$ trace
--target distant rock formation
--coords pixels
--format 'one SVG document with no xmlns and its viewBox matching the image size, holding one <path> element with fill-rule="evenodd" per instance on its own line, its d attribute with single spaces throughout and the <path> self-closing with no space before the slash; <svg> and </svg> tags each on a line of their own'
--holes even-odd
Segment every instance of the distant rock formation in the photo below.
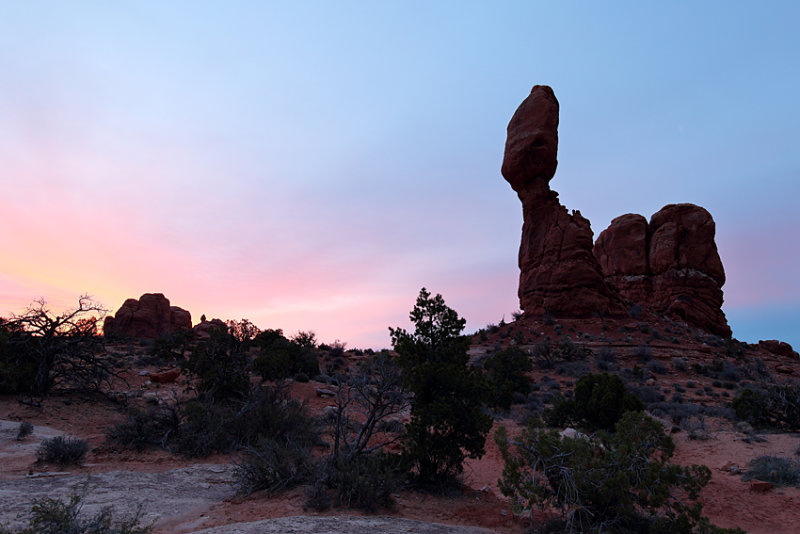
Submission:
<svg viewBox="0 0 800 534">
<path fill-rule="evenodd" d="M 764 349 L 773 354 L 796 360 L 800 359 L 798 352 L 794 351 L 792 346 L 788 343 L 776 340 L 760 340 L 758 343 L 758 347 Z"/>
<path fill-rule="evenodd" d="M 641 215 L 629 214 L 616 218 L 594 243 L 590 222 L 577 211 L 568 212 L 549 185 L 557 166 L 559 104 L 551 88 L 546 86 L 534 86 L 530 94 L 517 109 L 508 125 L 502 173 L 523 203 L 523 227 L 519 256 L 520 280 L 518 293 L 522 310 L 527 314 L 540 315 L 547 312 L 564 317 L 585 317 L 594 314 L 621 315 L 634 303 L 650 310 L 681 317 L 688 323 L 728 338 L 731 333 L 721 309 L 725 274 L 714 240 L 715 226 L 710 214 L 703 208 L 689 204 L 668 205 L 654 215 L 649 222 Z"/>
<path fill-rule="evenodd" d="M 522 310 L 530 314 L 540 315 L 546 312 L 559 316 L 583 317 L 598 313 L 621 313 L 624 309 L 621 299 L 605 282 L 600 268 L 592 252 L 593 236 L 589 221 L 577 211 L 570 213 L 559 202 L 557 192 L 550 190 L 549 183 L 556 170 L 558 140 L 559 104 L 551 88 L 546 86 L 535 86 L 514 114 L 508 126 L 502 174 L 516 192 L 523 204 L 523 228 L 519 254 L 520 280 L 518 293 Z"/>
<path fill-rule="evenodd" d="M 120 336 L 144 339 L 156 339 L 170 333 L 183 330 L 187 331 L 192 329 L 190 312 L 176 306 L 170 306 L 170 301 L 161 293 L 150 293 L 142 295 L 139 299 L 127 299 L 113 317 L 107 316 L 104 322 L 103 331 L 106 336 Z"/>
<path fill-rule="evenodd" d="M 662 313 L 681 317 L 688 323 L 720 336 L 729 337 L 731 332 L 721 308 L 723 301 L 722 285 L 725 281 L 724 269 L 715 244 L 715 225 L 711 214 L 701 207 L 691 204 L 672 204 L 666 206 L 652 216 L 649 225 L 642 215 L 627 214 L 613 220 L 610 226 L 600 234 L 593 250 L 607 282 L 626 300 Z"/>
<path fill-rule="evenodd" d="M 227 333 L 227 326 L 225 322 L 218 318 L 214 318 L 207 321 L 204 314 L 201 318 L 201 322 L 193 327 L 194 337 L 196 339 L 208 339 L 211 337 L 213 330 L 220 330 Z"/>
</svg>

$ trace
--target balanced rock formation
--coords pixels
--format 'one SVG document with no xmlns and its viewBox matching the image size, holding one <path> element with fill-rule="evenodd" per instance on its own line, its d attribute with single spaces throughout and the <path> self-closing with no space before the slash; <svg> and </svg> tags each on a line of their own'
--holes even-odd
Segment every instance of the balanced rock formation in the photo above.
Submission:
<svg viewBox="0 0 800 534">
<path fill-rule="evenodd" d="M 523 229 L 519 254 L 520 280 L 518 293 L 522 310 L 528 314 L 540 315 L 546 312 L 559 316 L 583 317 L 598 313 L 621 313 L 624 307 L 620 298 L 605 282 L 599 265 L 592 252 L 593 236 L 589 221 L 577 211 L 570 213 L 559 202 L 557 192 L 550 189 L 549 183 L 557 167 L 559 104 L 551 88 L 537 85 L 517 109 L 508 126 L 502 174 L 516 192 L 523 205 Z"/>
<path fill-rule="evenodd" d="M 594 248 L 594 253 L 601 267 L 607 283 L 626 300 L 658 312 L 683 318 L 686 322 L 718 335 L 729 337 L 731 332 L 721 308 L 723 301 L 722 285 L 725 281 L 724 269 L 715 244 L 715 225 L 710 213 L 701 207 L 690 204 L 670 204 L 652 216 L 649 225 L 641 215 L 629 214 L 614 219 L 609 227 L 600 234 Z"/>
<path fill-rule="evenodd" d="M 170 305 L 170 301 L 161 293 L 149 294 L 142 295 L 139 299 L 127 299 L 113 317 L 109 316 L 105 318 L 103 329 L 106 336 L 120 336 L 147 339 L 155 339 L 174 332 L 183 330 L 187 331 L 192 329 L 190 312 L 179 307 Z"/>
<path fill-rule="evenodd" d="M 623 315 L 634 302 L 646 309 L 683 318 L 686 322 L 718 335 L 729 337 L 731 333 L 721 309 L 725 274 L 714 240 L 715 226 L 710 214 L 703 208 L 689 204 L 668 205 L 653 215 L 649 223 L 642 215 L 629 214 L 616 218 L 594 243 L 590 222 L 577 211 L 568 212 L 549 185 L 557 166 L 559 104 L 551 88 L 546 86 L 534 86 L 530 94 L 517 109 L 508 125 L 502 173 L 523 203 L 523 227 L 519 256 L 520 280 L 518 293 L 522 310 L 528 315 L 540 315 L 546 312 L 562 317 L 584 317 L 595 314 Z"/>
</svg>

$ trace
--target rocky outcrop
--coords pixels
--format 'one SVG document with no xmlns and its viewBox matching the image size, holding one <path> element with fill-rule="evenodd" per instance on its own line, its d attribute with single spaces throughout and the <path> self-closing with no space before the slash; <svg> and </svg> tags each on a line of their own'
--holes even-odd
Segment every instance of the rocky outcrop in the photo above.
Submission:
<svg viewBox="0 0 800 534">
<path fill-rule="evenodd" d="M 715 243 L 715 224 L 710 214 L 701 207 L 690 204 L 674 204 L 666 206 L 652 216 L 649 225 L 641 215 L 629 214 L 614 219 L 609 227 L 600 234 L 593 250 L 607 283 L 626 300 L 658 312 L 680 317 L 691 324 L 718 335 L 729 337 L 731 332 L 721 308 L 723 301 L 722 287 L 726 277 Z"/>
<path fill-rule="evenodd" d="M 106 336 L 119 336 L 146 339 L 155 339 L 177 331 L 192 329 L 190 312 L 179 307 L 170 305 L 170 301 L 161 293 L 143 295 L 138 299 L 127 299 L 113 317 L 109 316 L 105 319 L 103 329 Z"/>
<path fill-rule="evenodd" d="M 647 309 L 680 317 L 689 323 L 719 335 L 730 337 L 730 330 L 721 308 L 723 297 L 721 288 L 726 279 L 714 240 L 715 226 L 710 214 L 703 208 L 689 204 L 668 205 L 654 215 L 649 222 L 641 215 L 630 214 L 615 218 L 594 244 L 590 222 L 577 211 L 568 212 L 549 185 L 557 167 L 559 104 L 551 88 L 546 86 L 534 86 L 530 94 L 517 109 L 508 125 L 502 173 L 523 203 L 523 227 L 519 256 L 520 280 L 518 293 L 522 310 L 528 315 L 540 315 L 546 312 L 563 317 L 583 317 L 595 314 L 620 315 L 634 302 Z"/>
<path fill-rule="evenodd" d="M 776 340 L 760 340 L 758 343 L 758 347 L 768 351 L 773 354 L 796 360 L 800 358 L 799 352 L 794 351 L 792 346 L 788 343 Z"/>
<path fill-rule="evenodd" d="M 218 318 L 214 318 L 210 320 L 206 320 L 204 314 L 199 323 L 193 327 L 194 339 L 201 340 L 209 339 L 211 336 L 213 331 L 218 330 L 225 332 L 227 332 L 227 326 L 225 322 Z"/>
<path fill-rule="evenodd" d="M 551 88 L 546 86 L 535 86 L 514 114 L 508 126 L 502 174 L 516 192 L 523 205 L 523 227 L 519 256 L 520 280 L 518 293 L 522 310 L 527 314 L 540 315 L 546 312 L 559 316 L 582 317 L 598 313 L 620 313 L 624 308 L 618 295 L 605 283 L 600 267 L 592 252 L 593 236 L 589 221 L 577 211 L 570 213 L 560 204 L 557 193 L 549 188 L 549 183 L 557 168 L 559 105 Z"/>
</svg>

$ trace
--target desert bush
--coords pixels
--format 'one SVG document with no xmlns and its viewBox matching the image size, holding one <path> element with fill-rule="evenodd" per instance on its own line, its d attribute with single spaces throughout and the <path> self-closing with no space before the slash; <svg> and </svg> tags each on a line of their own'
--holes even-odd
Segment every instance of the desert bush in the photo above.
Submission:
<svg viewBox="0 0 800 534">
<path fill-rule="evenodd" d="M 623 414 L 628 411 L 643 411 L 643 405 L 635 396 L 625 390 L 625 385 L 618 376 L 604 373 L 586 375 L 578 380 L 574 389 L 574 399 L 563 401 L 563 405 L 556 406 L 554 402 L 554 409 L 560 410 L 563 419 L 569 422 L 573 422 L 591 429 L 612 429 Z"/>
<path fill-rule="evenodd" d="M 683 422 L 693 417 L 696 417 L 703 413 L 702 407 L 695 404 L 687 403 L 677 400 L 673 401 L 653 403 L 648 406 L 648 410 L 654 415 L 661 417 L 669 417 L 673 423 L 680 425 Z"/>
<path fill-rule="evenodd" d="M 617 423 L 613 434 L 601 432 L 597 438 L 580 437 L 562 437 L 554 430 L 548 431 L 531 423 L 516 439 L 510 439 L 502 427 L 495 436 L 505 464 L 499 484 L 501 491 L 512 500 L 515 511 L 536 507 L 543 510 L 554 509 L 560 512 L 563 532 L 743 532 L 737 529 L 726 531 L 712 526 L 702 514 L 702 504 L 696 501 L 700 490 L 710 481 L 711 471 L 703 465 L 679 466 L 668 463 L 674 451 L 674 445 L 659 423 L 639 412 L 627 412 Z"/>
<path fill-rule="evenodd" d="M 762 455 L 750 461 L 743 477 L 745 481 L 755 479 L 769 482 L 777 486 L 796 486 L 800 485 L 800 462 L 789 458 L 766 455 Z"/>
<path fill-rule="evenodd" d="M 302 347 L 314 350 L 317 346 L 315 333 L 312 331 L 299 331 L 293 336 L 291 340 L 296 344 Z"/>
<path fill-rule="evenodd" d="M 205 394 L 216 400 L 244 397 L 250 388 L 249 371 L 249 360 L 242 346 L 226 329 L 218 328 L 209 330 L 210 338 L 198 342 L 192 349 L 191 354 L 186 361 L 182 362 L 182 368 L 198 379 L 196 387 L 201 394 Z"/>
<path fill-rule="evenodd" d="M 641 363 L 649 363 L 652 359 L 652 350 L 650 346 L 646 345 L 639 345 L 633 352 L 633 356 Z"/>
<path fill-rule="evenodd" d="M 397 361 L 402 370 L 405 385 L 413 395 L 411 406 L 411 421 L 407 426 L 403 455 L 416 481 L 423 485 L 447 484 L 463 471 L 465 457 L 478 458 L 483 455 L 486 436 L 492 424 L 492 418 L 481 410 L 487 389 L 480 371 L 468 365 L 470 339 L 462 334 L 466 321 L 446 305 L 441 295 L 432 296 L 423 287 L 409 316 L 415 327 L 413 335 L 401 328 L 390 328 L 392 343 L 398 355 Z"/>
<path fill-rule="evenodd" d="M 106 433 L 107 441 L 140 452 L 149 448 L 167 448 L 168 439 L 178 430 L 180 423 L 180 416 L 174 405 L 165 404 L 150 407 L 146 410 L 131 408 L 125 421 L 113 425 Z"/>
<path fill-rule="evenodd" d="M 764 429 L 775 429 L 796 430 L 800 429 L 800 387 L 795 382 L 783 385 L 772 385 L 765 389 L 747 387 L 740 391 L 730 404 L 739 419 L 746 421 L 754 427 Z"/>
<path fill-rule="evenodd" d="M 237 461 L 234 473 L 239 492 L 248 495 L 256 491 L 262 490 L 269 494 L 277 493 L 308 482 L 315 468 L 313 457 L 307 443 L 297 442 L 286 436 L 282 439 L 263 436 L 255 444 L 244 449 L 241 459 Z"/>
<path fill-rule="evenodd" d="M 303 404 L 289 397 L 286 388 L 276 386 L 253 388 L 244 399 L 228 399 L 220 402 L 209 395 L 201 395 L 188 400 L 151 407 L 146 411 L 133 409 L 129 414 L 127 420 L 112 427 L 107 434 L 108 441 L 124 447 L 139 450 L 155 447 L 163 448 L 188 457 L 203 457 L 215 453 L 228 453 L 255 445 L 265 436 L 311 446 L 319 441 L 319 430 Z"/>
<path fill-rule="evenodd" d="M 244 318 L 239 321 L 232 320 L 228 320 L 225 322 L 229 334 L 234 338 L 235 342 L 241 345 L 242 350 L 246 351 L 255 343 L 255 339 L 261 331 L 257 326 L 247 319 Z"/>
<path fill-rule="evenodd" d="M 22 421 L 19 426 L 16 438 L 17 441 L 21 441 L 33 433 L 34 428 L 33 424 L 27 421 Z"/>
<path fill-rule="evenodd" d="M 567 335 L 559 337 L 558 343 L 553 347 L 547 339 L 539 343 L 534 347 L 534 360 L 537 366 L 544 369 L 548 369 L 561 362 L 573 362 L 585 360 L 592 355 L 592 351 L 584 346 L 576 343 Z"/>
<path fill-rule="evenodd" d="M 348 459 L 341 458 L 337 459 L 329 458 L 319 465 L 316 479 L 307 492 L 306 506 L 319 510 L 327 509 L 330 505 L 359 509 L 369 512 L 392 508 L 395 502 L 392 494 L 400 487 L 399 465 L 396 456 L 379 453 L 358 456 Z"/>
<path fill-rule="evenodd" d="M 616 366 L 618 360 L 615 351 L 609 347 L 601 347 L 595 355 L 597 368 L 603 371 L 613 370 Z"/>
<path fill-rule="evenodd" d="M 86 440 L 75 437 L 56 436 L 42 441 L 36 452 L 38 462 L 61 465 L 80 465 L 84 462 L 85 457 L 89 450 L 89 444 Z"/>
<path fill-rule="evenodd" d="M 217 402 L 206 396 L 190 400 L 180 406 L 179 412 L 180 422 L 177 431 L 169 437 L 168 448 L 189 457 L 204 457 L 216 452 L 227 453 L 254 445 L 264 436 L 311 446 L 319 440 L 319 432 L 315 422 L 308 414 L 303 404 L 289 397 L 286 389 L 279 387 L 253 388 L 245 399 Z"/>
<path fill-rule="evenodd" d="M 485 369 L 489 392 L 488 401 L 490 405 L 509 409 L 516 393 L 525 395 L 530 391 L 531 385 L 530 380 L 524 373 L 531 371 L 532 367 L 529 356 L 522 350 L 516 347 L 509 348 L 496 352 L 487 358 L 483 363 L 483 368 Z"/>
<path fill-rule="evenodd" d="M 682 422 L 681 428 L 686 431 L 690 440 L 696 440 L 705 441 L 710 438 L 704 418 L 701 416 L 693 417 L 685 418 Z"/>
<path fill-rule="evenodd" d="M 401 439 L 404 430 L 397 418 L 408 406 L 409 402 L 405 394 L 402 375 L 399 366 L 388 354 L 380 353 L 363 362 L 359 367 L 358 371 L 350 375 L 338 377 L 335 393 L 336 406 L 333 414 L 326 421 L 331 441 L 331 463 L 336 465 L 349 463 L 359 456 L 372 454 Z"/>
<path fill-rule="evenodd" d="M 113 513 L 110 507 L 104 507 L 95 515 L 85 520 L 81 516 L 83 504 L 83 494 L 73 493 L 68 502 L 50 498 L 34 499 L 28 522 L 28 526 L 21 529 L 8 529 L 0 524 L 0 534 L 149 534 L 152 530 L 152 525 L 144 525 L 140 524 L 141 516 L 141 508 L 132 516 L 118 522 L 113 522 Z"/>
<path fill-rule="evenodd" d="M 656 374 L 668 374 L 668 368 L 662 362 L 655 360 L 649 362 L 648 366 L 648 370 Z"/>
<path fill-rule="evenodd" d="M 189 330 L 187 331 L 175 331 L 164 335 L 154 340 L 150 353 L 149 363 L 168 363 L 174 361 L 182 361 L 184 357 L 185 352 L 191 348 L 191 344 L 193 340 L 193 332 Z"/>
<path fill-rule="evenodd" d="M 673 366 L 677 371 L 684 372 L 688 369 L 688 363 L 686 358 L 680 357 L 673 357 L 672 360 Z"/>
<path fill-rule="evenodd" d="M 320 375 L 319 364 L 313 346 L 313 342 L 305 338 L 301 338 L 301 341 L 287 339 L 282 335 L 281 330 L 276 330 L 260 336 L 257 341 L 261 351 L 253 363 L 254 370 L 263 380 L 274 381 L 294 377 L 300 374 L 304 374 L 309 377 Z"/>
</svg>

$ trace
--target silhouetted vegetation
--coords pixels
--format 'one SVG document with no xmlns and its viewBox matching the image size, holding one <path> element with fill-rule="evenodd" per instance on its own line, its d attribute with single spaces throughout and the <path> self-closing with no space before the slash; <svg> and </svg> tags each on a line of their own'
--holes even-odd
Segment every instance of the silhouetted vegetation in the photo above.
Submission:
<svg viewBox="0 0 800 534">
<path fill-rule="evenodd" d="M 196 385 L 199 392 L 208 396 L 215 400 L 234 398 L 243 398 L 250 389 L 249 368 L 249 359 L 242 344 L 230 333 L 225 328 L 214 328 L 209 331 L 209 338 L 198 342 L 193 346 L 190 357 L 182 363 L 182 368 L 198 379 Z"/>
<path fill-rule="evenodd" d="M 319 363 L 314 350 L 313 334 L 300 333 L 294 339 L 290 340 L 283 336 L 282 330 L 265 330 L 256 337 L 254 342 L 259 348 L 259 355 L 254 359 L 253 366 L 254 370 L 262 379 L 271 381 L 294 377 L 301 374 L 311 378 L 320 374 Z"/>
<path fill-rule="evenodd" d="M 483 368 L 485 369 L 489 392 L 488 401 L 490 405 L 508 409 L 511 405 L 514 398 L 514 393 L 519 393 L 526 396 L 531 390 L 531 381 L 525 374 L 533 369 L 529 355 L 517 347 L 511 347 L 496 352 L 483 361 Z"/>
<path fill-rule="evenodd" d="M 486 436 L 492 424 L 491 418 L 481 410 L 486 394 L 486 387 L 482 376 L 478 370 L 468 365 L 469 338 L 461 334 L 467 322 L 446 305 L 441 295 L 432 296 L 423 287 L 409 316 L 416 328 L 413 334 L 401 328 L 390 328 L 391 338 L 406 385 L 413 396 L 411 403 L 411 421 L 407 426 L 403 454 L 417 482 L 423 485 L 441 485 L 452 481 L 463 469 L 463 462 L 466 457 L 477 458 L 483 456 Z"/>
<path fill-rule="evenodd" d="M 101 338 L 98 334 L 98 318 L 92 314 L 105 313 L 104 309 L 86 296 L 81 296 L 77 307 L 59 314 L 52 313 L 43 300 L 36 301 L 21 315 L 14 315 L 10 320 L 0 319 L 0 394 L 25 394 L 41 398 L 53 389 L 69 389 L 85 392 L 106 392 L 112 378 L 119 375 L 119 362 L 105 352 Z"/>
<path fill-rule="evenodd" d="M 574 399 L 565 399 L 559 396 L 554 399 L 553 408 L 545 412 L 545 417 L 549 425 L 561 427 L 571 424 L 579 425 L 592 430 L 597 429 L 611 430 L 624 413 L 631 411 L 640 411 L 645 408 L 636 396 L 625 390 L 625 385 L 618 375 L 603 374 L 589 374 L 579 379 L 574 387 Z"/>
</svg>

